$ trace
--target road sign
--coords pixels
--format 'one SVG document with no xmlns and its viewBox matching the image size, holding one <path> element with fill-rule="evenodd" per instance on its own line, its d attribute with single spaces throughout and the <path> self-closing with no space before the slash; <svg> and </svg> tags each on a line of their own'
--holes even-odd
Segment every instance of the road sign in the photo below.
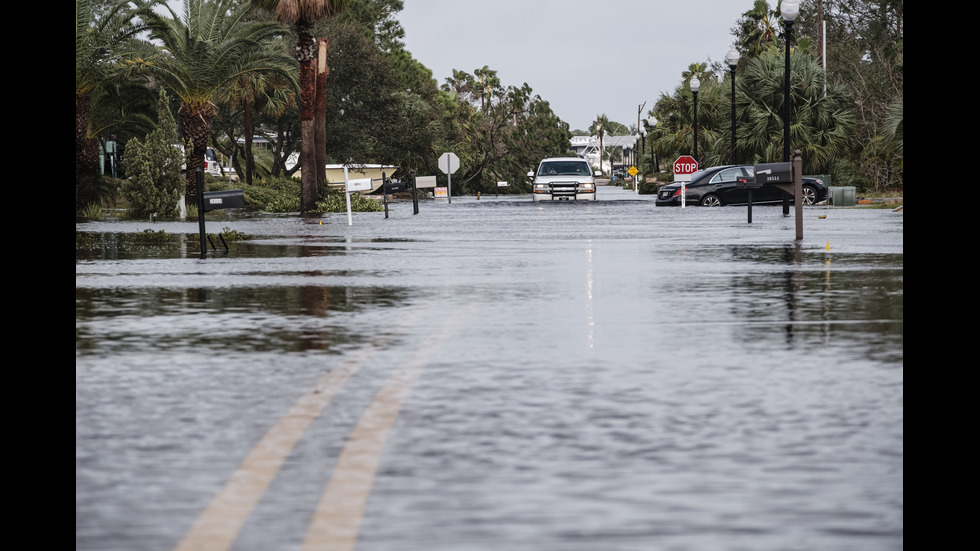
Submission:
<svg viewBox="0 0 980 551">
<path fill-rule="evenodd" d="M 452 201 L 451 175 L 459 169 L 459 158 L 454 153 L 448 152 L 439 157 L 438 164 L 439 168 L 446 174 L 448 175 L 448 191 L 447 196 L 450 204 Z"/>
<path fill-rule="evenodd" d="M 698 171 L 698 163 L 692 156 L 686 155 L 681 155 L 675 161 L 672 166 L 674 174 L 674 181 L 681 183 L 681 207 L 686 208 L 686 183 L 691 181 L 691 175 Z"/>
<path fill-rule="evenodd" d="M 446 174 L 453 174 L 458 170 L 460 162 L 458 156 L 450 152 L 449 153 L 445 153 L 439 158 L 438 163 L 439 168 Z"/>
<path fill-rule="evenodd" d="M 628 170 L 627 173 L 631 176 L 636 176 L 639 172 L 639 171 L 635 166 L 631 166 Z"/>
<path fill-rule="evenodd" d="M 673 164 L 673 170 L 675 177 L 678 175 L 690 175 L 698 170 L 698 163 L 692 156 L 686 155 L 682 155 L 677 158 Z"/>
</svg>

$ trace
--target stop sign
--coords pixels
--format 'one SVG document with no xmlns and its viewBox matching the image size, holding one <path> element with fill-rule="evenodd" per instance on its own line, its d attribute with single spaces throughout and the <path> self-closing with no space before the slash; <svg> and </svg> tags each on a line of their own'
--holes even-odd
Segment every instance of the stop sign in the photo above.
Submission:
<svg viewBox="0 0 980 551">
<path fill-rule="evenodd" d="M 673 171 L 675 175 L 688 175 L 692 174 L 698 170 L 698 163 L 692 156 L 686 155 L 682 155 L 673 163 Z"/>
</svg>

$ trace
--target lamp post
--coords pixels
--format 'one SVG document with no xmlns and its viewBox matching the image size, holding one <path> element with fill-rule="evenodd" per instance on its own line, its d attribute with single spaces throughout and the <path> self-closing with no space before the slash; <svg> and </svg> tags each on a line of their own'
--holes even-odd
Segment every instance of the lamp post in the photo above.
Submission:
<svg viewBox="0 0 980 551">
<path fill-rule="evenodd" d="M 642 156 L 645 152 L 645 138 L 647 133 L 646 129 L 646 125 L 645 121 L 642 121 L 638 129 L 638 132 L 641 137 L 641 146 L 639 154 L 637 157 L 638 163 L 642 163 Z M 638 185 L 636 190 L 638 194 Z M 642 173 L 642 169 L 640 172 Z"/>
<path fill-rule="evenodd" d="M 736 148 L 736 124 L 735 101 L 735 78 L 737 65 L 740 57 L 738 52 L 733 46 L 726 55 L 726 59 L 731 71 L 731 160 L 731 164 L 736 164 L 735 154 Z"/>
<path fill-rule="evenodd" d="M 792 40 L 792 26 L 799 12 L 799 2 L 796 0 L 783 0 L 781 3 L 781 15 L 786 29 L 785 52 L 784 87 L 784 162 L 790 162 L 790 110 L 791 106 L 790 87 L 791 63 L 790 53 Z"/>
<path fill-rule="evenodd" d="M 654 139 L 651 134 L 651 148 L 650 152 L 651 158 L 651 169 L 654 174 L 659 173 L 659 168 L 656 157 L 655 150 Z M 655 129 L 657 125 L 657 119 L 651 116 L 648 120 L 648 123 L 651 129 Z"/>
<path fill-rule="evenodd" d="M 694 105 L 693 115 L 694 121 L 694 155 L 695 160 L 698 160 L 698 119 L 697 115 L 698 97 L 698 91 L 700 86 L 700 82 L 696 74 L 691 78 L 690 87 L 692 92 Z"/>
<path fill-rule="evenodd" d="M 792 39 L 792 26 L 799 12 L 799 4 L 797 0 L 783 0 L 781 4 L 781 14 L 786 29 L 784 75 L 784 162 L 790 162 L 790 120 L 791 98 L 790 84 L 791 70 L 791 59 L 790 54 Z M 782 208 L 784 216 L 789 215 L 789 194 L 784 192 L 783 197 Z"/>
</svg>

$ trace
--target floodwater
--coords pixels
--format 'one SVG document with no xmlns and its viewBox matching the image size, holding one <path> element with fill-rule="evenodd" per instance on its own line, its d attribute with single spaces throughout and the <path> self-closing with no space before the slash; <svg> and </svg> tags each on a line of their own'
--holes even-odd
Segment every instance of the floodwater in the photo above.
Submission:
<svg viewBox="0 0 980 551">
<path fill-rule="evenodd" d="M 293 549 L 419 550 L 891 550 L 903 548 L 903 213 L 815 206 L 804 209 L 804 240 L 795 241 L 795 221 L 778 207 L 754 207 L 750 225 L 744 208 L 656 208 L 651 197 L 603 187 L 596 203 L 533 204 L 528 197 L 423 201 L 416 216 L 409 201 L 392 204 L 388 220 L 380 213 L 331 214 L 318 218 L 223 213 L 207 223 L 209 233 L 226 227 L 253 236 L 200 260 L 195 223 L 111 221 L 77 223 L 77 232 L 97 232 L 96 246 L 76 251 L 76 550 Z M 132 236 L 162 229 L 172 238 L 160 244 L 133 244 Z"/>
</svg>

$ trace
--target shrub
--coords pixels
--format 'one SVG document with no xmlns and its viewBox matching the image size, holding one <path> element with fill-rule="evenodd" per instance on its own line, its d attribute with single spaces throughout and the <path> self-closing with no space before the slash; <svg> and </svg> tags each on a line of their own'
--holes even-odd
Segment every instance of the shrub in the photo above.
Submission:
<svg viewBox="0 0 980 551">
<path fill-rule="evenodd" d="M 316 204 L 316 208 L 317 212 L 347 212 L 347 204 L 343 192 L 332 192 L 327 194 L 326 198 L 319 200 Z M 380 201 L 362 195 L 358 193 L 350 193 L 351 205 L 351 210 L 358 212 L 377 212 L 382 211 L 384 207 Z"/>
<path fill-rule="evenodd" d="M 137 217 L 149 214 L 166 217 L 176 215 L 179 198 L 184 189 L 184 180 L 181 173 L 181 165 L 183 161 L 183 150 L 173 145 L 180 142 L 177 137 L 176 124 L 167 106 L 167 96 L 161 88 L 158 112 L 158 127 L 147 135 L 144 142 L 134 138 L 129 141 L 124 153 L 123 164 L 125 170 L 130 177 L 123 183 L 121 191 L 130 204 L 130 214 Z"/>
</svg>

